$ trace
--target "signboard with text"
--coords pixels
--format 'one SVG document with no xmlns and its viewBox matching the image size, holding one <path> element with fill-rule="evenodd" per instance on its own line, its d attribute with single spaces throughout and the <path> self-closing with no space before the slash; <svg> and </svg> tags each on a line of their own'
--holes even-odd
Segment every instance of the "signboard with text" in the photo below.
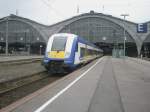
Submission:
<svg viewBox="0 0 150 112">
<path fill-rule="evenodd" d="M 141 23 L 137 25 L 137 33 L 147 33 L 147 23 Z"/>
</svg>

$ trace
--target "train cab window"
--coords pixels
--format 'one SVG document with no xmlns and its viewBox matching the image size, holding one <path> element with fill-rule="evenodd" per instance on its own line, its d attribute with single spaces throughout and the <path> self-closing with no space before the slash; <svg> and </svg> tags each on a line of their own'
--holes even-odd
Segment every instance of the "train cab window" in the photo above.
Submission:
<svg viewBox="0 0 150 112">
<path fill-rule="evenodd" d="M 56 36 L 58 37 L 54 37 L 54 39 L 52 45 L 51 51 L 64 51 L 66 46 L 67 38 L 68 37 L 64 37 Z"/>
</svg>

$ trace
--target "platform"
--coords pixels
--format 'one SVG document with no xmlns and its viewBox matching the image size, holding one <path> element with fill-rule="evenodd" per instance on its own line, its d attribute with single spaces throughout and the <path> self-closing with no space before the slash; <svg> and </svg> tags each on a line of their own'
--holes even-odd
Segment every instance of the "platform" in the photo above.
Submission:
<svg viewBox="0 0 150 112">
<path fill-rule="evenodd" d="M 5 82 L 19 78 L 29 76 L 45 70 L 45 68 L 41 65 L 41 61 L 43 57 L 44 56 L 38 56 L 32 55 L 34 56 L 29 55 L 31 56 L 6 56 L 8 57 L 4 56 L 0 56 L 0 83 Z"/>
<path fill-rule="evenodd" d="M 31 55 L 29 55 L 31 56 L 0 56 L 0 62 L 4 62 L 13 61 L 25 60 L 30 59 L 35 59 L 39 58 L 39 59 L 44 57 L 42 56 Z"/>
<path fill-rule="evenodd" d="M 142 60 L 130 58 L 122 59 L 118 59 L 110 57 L 105 57 L 98 59 L 78 70 L 57 81 L 52 84 L 47 86 L 28 96 L 20 100 L 1 110 L 3 112 L 9 112 L 7 111 L 16 112 L 150 112 L 150 63 Z"/>
</svg>

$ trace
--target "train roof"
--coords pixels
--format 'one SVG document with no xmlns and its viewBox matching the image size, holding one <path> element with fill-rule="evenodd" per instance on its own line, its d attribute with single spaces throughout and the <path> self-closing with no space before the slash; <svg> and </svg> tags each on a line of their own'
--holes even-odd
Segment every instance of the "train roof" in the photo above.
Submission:
<svg viewBox="0 0 150 112">
<path fill-rule="evenodd" d="M 90 42 L 79 36 L 76 37 L 80 40 L 78 41 L 80 41 L 88 45 L 98 49 L 101 51 L 103 51 L 103 50 L 99 48 L 94 44 Z"/>
<path fill-rule="evenodd" d="M 77 35 L 69 33 L 58 33 L 51 35 L 54 36 L 66 36 L 73 37 L 77 37 Z"/>
<path fill-rule="evenodd" d="M 77 36 L 79 41 L 83 42 L 84 43 L 93 47 L 99 48 L 97 46 L 90 42 L 79 36 Z"/>
</svg>

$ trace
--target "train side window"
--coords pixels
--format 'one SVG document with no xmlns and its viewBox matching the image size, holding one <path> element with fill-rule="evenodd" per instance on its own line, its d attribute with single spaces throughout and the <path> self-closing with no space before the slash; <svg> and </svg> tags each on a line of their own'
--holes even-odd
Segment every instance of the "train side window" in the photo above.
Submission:
<svg viewBox="0 0 150 112">
<path fill-rule="evenodd" d="M 78 42 L 76 45 L 75 51 L 78 52 Z"/>
<path fill-rule="evenodd" d="M 82 48 L 80 48 L 80 53 L 81 57 L 84 57 L 85 55 L 85 48 L 80 47 Z"/>
</svg>

